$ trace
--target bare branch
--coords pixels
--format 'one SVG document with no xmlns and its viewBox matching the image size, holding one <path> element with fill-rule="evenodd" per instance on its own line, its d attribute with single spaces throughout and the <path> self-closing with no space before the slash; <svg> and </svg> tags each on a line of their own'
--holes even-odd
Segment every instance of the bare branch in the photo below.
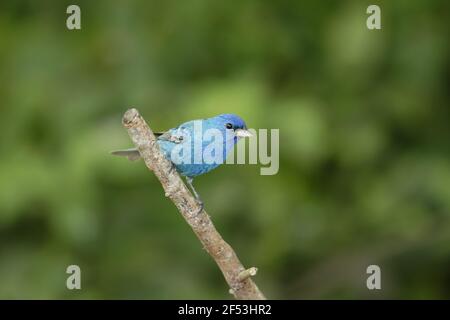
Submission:
<svg viewBox="0 0 450 320">
<path fill-rule="evenodd" d="M 247 271 L 243 266 L 232 248 L 229 244 L 224 241 L 214 226 L 209 216 L 204 209 L 199 212 L 200 208 L 186 186 L 178 173 L 174 170 L 171 162 L 165 158 L 159 148 L 154 134 L 136 109 L 130 109 L 123 115 L 123 125 L 127 130 L 130 137 L 133 142 L 138 149 L 148 168 L 153 171 L 161 183 L 164 190 L 164 194 L 171 199 L 186 221 L 191 227 L 203 246 L 215 261 L 222 272 L 226 281 L 230 287 L 230 292 L 238 299 L 254 299 L 256 300 L 265 299 L 263 294 L 249 276 L 243 278 L 240 274 Z"/>
</svg>

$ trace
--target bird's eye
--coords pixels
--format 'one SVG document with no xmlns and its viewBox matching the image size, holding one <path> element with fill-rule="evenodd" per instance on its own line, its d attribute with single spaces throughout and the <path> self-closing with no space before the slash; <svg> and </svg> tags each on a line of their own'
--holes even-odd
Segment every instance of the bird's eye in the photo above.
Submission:
<svg viewBox="0 0 450 320">
<path fill-rule="evenodd" d="M 227 129 L 232 129 L 233 127 L 234 126 L 230 123 L 228 123 L 225 125 Z"/>
</svg>

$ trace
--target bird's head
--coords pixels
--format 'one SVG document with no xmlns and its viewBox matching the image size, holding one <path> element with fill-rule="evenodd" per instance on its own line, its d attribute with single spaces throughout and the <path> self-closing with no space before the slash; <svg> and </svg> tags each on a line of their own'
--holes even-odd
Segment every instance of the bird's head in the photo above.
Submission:
<svg viewBox="0 0 450 320">
<path fill-rule="evenodd" d="M 247 129 L 247 127 L 243 119 L 236 115 L 232 114 L 222 114 L 214 118 L 215 119 L 219 127 L 220 127 L 227 132 L 233 133 L 235 137 L 239 138 L 246 137 L 250 137 L 253 135 Z"/>
</svg>

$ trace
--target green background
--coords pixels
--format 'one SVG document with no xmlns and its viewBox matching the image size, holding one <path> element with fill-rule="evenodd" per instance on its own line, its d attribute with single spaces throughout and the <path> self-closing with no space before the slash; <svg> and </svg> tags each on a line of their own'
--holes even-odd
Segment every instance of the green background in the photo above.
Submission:
<svg viewBox="0 0 450 320">
<path fill-rule="evenodd" d="M 221 273 L 168 199 L 153 174 L 141 162 L 133 163 L 109 155 L 108 151 L 132 145 L 120 121 L 126 108 L 137 107 L 154 130 L 164 130 L 188 120 L 213 116 L 222 113 L 238 113 L 251 128 L 280 128 L 280 171 L 275 176 L 260 176 L 260 165 L 227 165 L 196 179 L 196 185 L 218 230 L 233 247 L 244 264 L 260 268 L 255 280 L 267 297 L 278 299 L 345 298 L 450 298 L 449 34 L 449 2 L 417 0 L 373 1 L 206 1 L 0 1 L 0 298 L 58 298 L 231 299 Z M 82 290 L 66 290 L 66 266 L 77 263 L 82 269 Z M 366 289 L 366 268 L 373 263 L 382 269 L 382 291 Z M 77 3 L 81 8 L 81 30 L 69 31 L 66 27 L 66 6 Z M 381 5 L 382 30 L 366 29 L 366 9 L 369 4 Z"/>
</svg>

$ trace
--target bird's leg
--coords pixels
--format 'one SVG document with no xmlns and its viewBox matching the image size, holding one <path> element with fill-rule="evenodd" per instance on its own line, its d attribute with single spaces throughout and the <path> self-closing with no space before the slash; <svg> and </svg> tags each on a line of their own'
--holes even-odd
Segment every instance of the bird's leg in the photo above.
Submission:
<svg viewBox="0 0 450 320">
<path fill-rule="evenodd" d="M 200 208 L 197 214 L 201 212 L 203 210 L 204 206 L 204 204 L 199 195 L 195 189 L 193 185 L 193 178 L 191 177 L 186 177 L 186 180 L 188 184 L 191 189 L 192 192 L 195 197 Z"/>
</svg>

